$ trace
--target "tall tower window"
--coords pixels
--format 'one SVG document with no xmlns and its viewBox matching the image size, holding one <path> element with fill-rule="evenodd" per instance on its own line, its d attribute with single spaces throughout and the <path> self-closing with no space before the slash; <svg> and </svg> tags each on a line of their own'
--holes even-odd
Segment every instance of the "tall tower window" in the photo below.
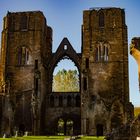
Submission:
<svg viewBox="0 0 140 140">
<path fill-rule="evenodd" d="M 99 27 L 104 27 L 104 14 L 105 13 L 101 12 L 99 14 Z"/>
<path fill-rule="evenodd" d="M 23 15 L 20 20 L 20 30 L 27 30 L 27 16 L 25 15 Z"/>
<path fill-rule="evenodd" d="M 24 46 L 19 48 L 18 49 L 18 65 L 25 65 L 29 64 L 29 50 Z"/>
</svg>

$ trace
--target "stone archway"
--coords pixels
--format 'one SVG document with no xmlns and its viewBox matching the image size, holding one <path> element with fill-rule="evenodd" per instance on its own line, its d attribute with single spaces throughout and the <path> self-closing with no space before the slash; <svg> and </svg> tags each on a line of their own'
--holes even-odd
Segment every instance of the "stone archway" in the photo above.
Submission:
<svg viewBox="0 0 140 140">
<path fill-rule="evenodd" d="M 53 55 L 52 55 L 47 63 L 47 67 L 48 67 L 50 72 L 52 73 L 54 68 L 59 61 L 65 56 L 69 57 L 75 64 L 77 67 L 80 73 L 81 65 L 81 53 L 76 53 L 76 51 L 75 51 L 67 38 L 64 38 L 61 42 L 55 54 L 54 52 Z"/>
<path fill-rule="evenodd" d="M 46 110 L 43 105 L 42 115 L 44 118 L 45 125 L 44 123 L 42 129 L 43 130 L 47 130 L 43 133 L 46 134 L 50 134 L 50 132 L 52 129 L 55 131 L 51 132 L 51 135 L 57 135 L 58 133 L 58 126 L 60 129 L 60 134 L 62 130 L 64 131 L 64 135 L 73 134 L 80 134 L 81 130 L 81 121 L 80 98 L 81 94 L 80 96 L 81 89 L 80 88 L 78 92 L 54 92 L 52 91 L 52 87 L 53 73 L 54 69 L 58 63 L 59 62 L 65 57 L 66 57 L 71 60 L 74 63 L 78 70 L 79 74 L 79 87 L 82 87 L 80 86 L 81 80 L 80 82 L 81 66 L 81 54 L 75 51 L 70 43 L 67 38 L 64 38 L 61 42 L 56 52 L 51 55 L 51 56 L 46 63 L 46 68 L 47 76 L 48 76 L 46 81 L 47 83 L 47 93 L 45 94 L 44 101 L 46 108 Z M 62 129 L 58 124 L 59 119 L 58 121 L 56 118 L 60 118 L 60 116 L 62 116 L 61 118 L 64 122 L 64 126 L 62 126 Z M 45 113 L 47 115 L 44 115 L 44 111 Z M 65 115 L 68 114 L 70 115 Z"/>
</svg>

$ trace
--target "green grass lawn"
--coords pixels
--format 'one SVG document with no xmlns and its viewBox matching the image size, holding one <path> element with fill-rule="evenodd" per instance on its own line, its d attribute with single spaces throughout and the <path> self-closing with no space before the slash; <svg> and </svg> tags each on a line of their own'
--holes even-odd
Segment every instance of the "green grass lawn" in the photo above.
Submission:
<svg viewBox="0 0 140 140">
<path fill-rule="evenodd" d="M 64 140 L 64 138 L 68 138 L 71 136 L 27 136 L 25 137 L 21 137 L 13 138 L 15 137 L 9 138 L 0 138 L 0 140 Z M 104 138 L 105 137 L 100 137 L 96 138 L 98 137 L 88 136 L 83 136 L 85 137 L 80 137 L 76 140 L 91 140 L 89 139 L 94 140 L 103 140 Z"/>
</svg>

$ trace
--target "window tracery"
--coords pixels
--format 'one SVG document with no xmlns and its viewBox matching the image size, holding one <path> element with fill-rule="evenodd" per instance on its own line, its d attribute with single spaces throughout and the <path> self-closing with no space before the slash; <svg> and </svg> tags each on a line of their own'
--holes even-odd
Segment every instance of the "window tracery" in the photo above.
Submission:
<svg viewBox="0 0 140 140">
<path fill-rule="evenodd" d="M 95 62 L 104 62 L 108 61 L 109 53 L 109 44 L 108 43 L 100 42 L 98 43 L 97 44 L 95 50 Z"/>
<path fill-rule="evenodd" d="M 28 48 L 24 46 L 20 47 L 18 49 L 18 65 L 28 65 L 29 63 L 29 58 L 30 60 L 29 56 L 30 57 Z"/>
</svg>

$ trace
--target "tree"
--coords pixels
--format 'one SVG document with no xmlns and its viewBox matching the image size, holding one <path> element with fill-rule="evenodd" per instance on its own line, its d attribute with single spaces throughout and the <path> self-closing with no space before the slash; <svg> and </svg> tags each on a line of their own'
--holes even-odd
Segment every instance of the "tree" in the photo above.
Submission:
<svg viewBox="0 0 140 140">
<path fill-rule="evenodd" d="M 63 70 L 59 70 L 55 76 L 54 74 L 53 81 L 53 91 L 58 92 L 78 92 L 79 90 L 79 76 L 77 70 L 69 70 L 61 69 Z"/>
</svg>

